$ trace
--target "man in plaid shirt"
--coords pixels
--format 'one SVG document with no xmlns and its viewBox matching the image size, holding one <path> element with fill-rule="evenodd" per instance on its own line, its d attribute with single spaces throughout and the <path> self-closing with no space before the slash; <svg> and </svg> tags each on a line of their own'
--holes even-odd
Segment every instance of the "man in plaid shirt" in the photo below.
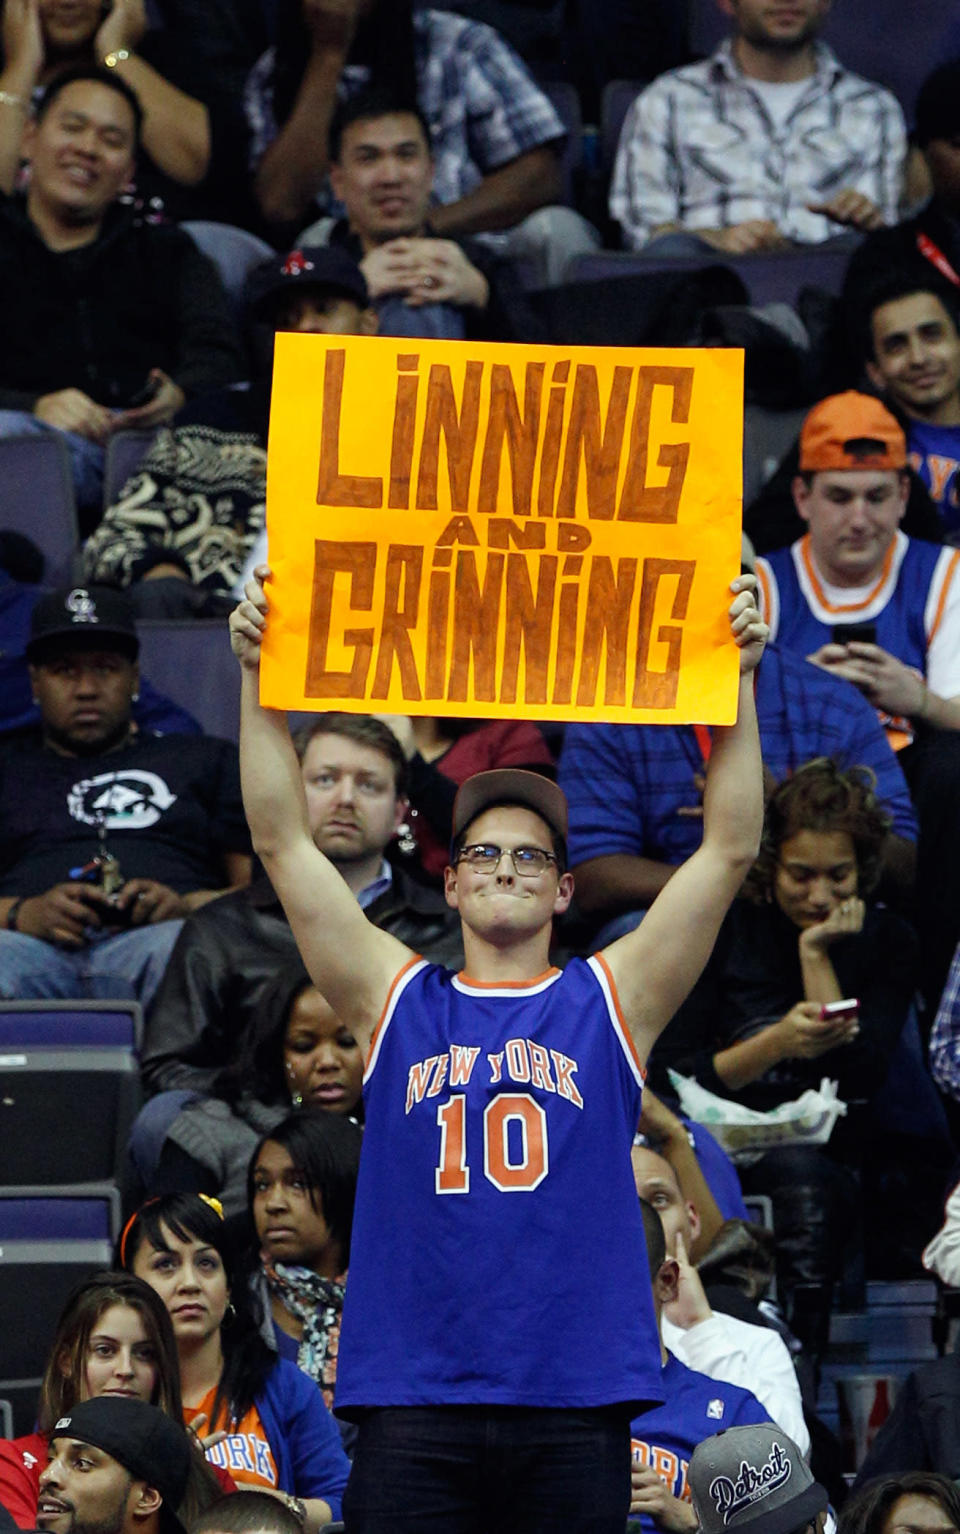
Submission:
<svg viewBox="0 0 960 1534">
<path fill-rule="evenodd" d="M 889 92 L 845 70 L 828 47 L 816 39 L 830 0 L 730 0 L 735 32 L 709 59 L 664 74 L 640 94 L 627 115 L 620 139 L 610 194 L 610 214 L 622 227 L 625 243 L 635 251 L 657 242 L 657 254 L 720 251 L 736 254 L 821 242 L 846 230 L 869 231 L 897 221 L 906 149 L 902 109 Z"/>
<path fill-rule="evenodd" d="M 428 125 L 435 170 L 431 233 L 445 238 L 497 233 L 504 253 L 545 259 L 547 280 L 558 280 L 569 257 L 599 244 L 599 237 L 573 209 L 556 206 L 562 195 L 560 158 L 566 134 L 563 123 L 518 56 L 491 27 L 445 11 L 411 8 L 410 0 L 287 0 L 289 26 L 252 69 L 245 92 L 255 196 L 267 222 L 294 230 L 323 213 L 342 214 L 327 185 L 330 123 L 337 103 L 368 89 L 389 88 L 397 98 L 412 97 Z M 557 250 L 555 259 L 543 256 L 544 246 Z"/>
</svg>

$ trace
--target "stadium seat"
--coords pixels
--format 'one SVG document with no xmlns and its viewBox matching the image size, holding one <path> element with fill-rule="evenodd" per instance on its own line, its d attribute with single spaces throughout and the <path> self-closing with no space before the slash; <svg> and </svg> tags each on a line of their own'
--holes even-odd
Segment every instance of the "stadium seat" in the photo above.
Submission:
<svg viewBox="0 0 960 1534">
<path fill-rule="evenodd" d="M 141 1101 L 138 1065 L 133 1048 L 128 1045 L 53 1045 L 5 1042 L 0 1053 L 0 1192 L 18 1184 L 49 1185 L 101 1184 L 112 1181 L 118 1169 L 130 1128 Z"/>
<path fill-rule="evenodd" d="M 200 722 L 208 735 L 236 741 L 238 737 L 240 682 L 239 669 L 230 649 L 227 624 L 223 619 L 201 621 L 146 620 L 137 624 L 141 645 L 141 666 L 156 688 L 190 711 Z"/>
<path fill-rule="evenodd" d="M 118 432 L 109 439 L 105 457 L 103 505 L 106 509 L 114 504 L 127 480 L 137 467 L 152 443 L 156 434 L 155 430 L 125 430 Z"/>
<path fill-rule="evenodd" d="M 20 1380 L 16 1379 L 4 1380 L 0 1386 L 4 1396 L 0 1406 L 6 1405 L 10 1414 L 10 1427 L 9 1432 L 5 1430 L 2 1436 L 11 1437 L 25 1436 L 35 1429 L 39 1393 L 42 1381 L 40 1377 Z"/>
<path fill-rule="evenodd" d="M 66 444 L 58 434 L 6 438 L 0 441 L 0 483 L 2 487 L 2 525 L 5 530 L 18 532 L 30 538 L 43 554 L 45 561 L 44 581 L 50 586 L 71 580 L 79 541 L 79 529 L 69 454 Z"/>
<path fill-rule="evenodd" d="M 0 1397 L 11 1399 L 10 1381 L 26 1385 L 42 1372 L 54 1325 L 70 1287 L 87 1274 L 111 1266 L 112 1250 L 120 1225 L 120 1196 L 115 1188 L 90 1189 L 80 1197 L 71 1188 L 26 1186 L 0 1189 L 0 1327 L 4 1377 L 0 1382 Z M 37 1117 L 36 1124 L 50 1123 L 47 1117 Z"/>
<path fill-rule="evenodd" d="M 633 102 L 649 81 L 619 79 L 608 82 L 602 91 L 600 121 L 600 170 L 605 186 L 609 185 L 624 120 Z"/>
<path fill-rule="evenodd" d="M 756 405 L 747 405 L 744 412 L 743 479 L 743 506 L 749 506 L 776 471 L 785 456 L 797 439 L 806 414 L 806 408 L 770 409 Z"/>
<path fill-rule="evenodd" d="M 803 288 L 816 287 L 834 294 L 839 293 L 850 256 L 849 249 L 832 246 L 769 254 L 760 253 L 735 257 L 718 254 L 716 258 L 665 258 L 613 251 L 600 251 L 576 257 L 567 280 L 580 282 L 605 281 L 622 276 L 634 276 L 667 271 L 690 273 L 719 264 L 736 272 L 747 288 L 751 304 L 760 306 L 773 302 L 794 304 Z"/>
<path fill-rule="evenodd" d="M 243 289 L 247 275 L 252 268 L 276 254 L 272 247 L 259 237 L 246 230 L 231 225 L 202 220 L 185 221 L 181 226 L 191 237 L 197 246 L 217 267 L 230 300 L 239 314 L 242 303 Z"/>
<path fill-rule="evenodd" d="M 14 1046 L 45 1047 L 114 1046 L 139 1051 L 143 1028 L 141 1007 L 137 1001 L 68 1001 L 22 1000 L 18 1001 L 0 1001 L 0 1055 Z"/>
<path fill-rule="evenodd" d="M 583 168 L 583 126 L 578 92 L 572 84 L 560 81 L 548 81 L 543 83 L 542 87 L 563 122 L 567 135 L 561 162 L 563 181 L 563 202 L 570 206 L 575 206 L 577 201 L 578 183 Z"/>
</svg>

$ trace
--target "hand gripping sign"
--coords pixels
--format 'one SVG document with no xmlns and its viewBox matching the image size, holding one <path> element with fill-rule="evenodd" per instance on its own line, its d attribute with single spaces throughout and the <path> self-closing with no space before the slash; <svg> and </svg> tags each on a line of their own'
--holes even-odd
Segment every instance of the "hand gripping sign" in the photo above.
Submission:
<svg viewBox="0 0 960 1534">
<path fill-rule="evenodd" d="M 268 518 L 271 612 L 261 671 L 261 699 L 277 708 L 583 721 L 731 723 L 736 713 L 738 658 L 727 627 L 728 585 L 740 569 L 743 360 L 740 351 L 557 347 L 280 334 L 276 343 L 268 461 Z"/>
</svg>

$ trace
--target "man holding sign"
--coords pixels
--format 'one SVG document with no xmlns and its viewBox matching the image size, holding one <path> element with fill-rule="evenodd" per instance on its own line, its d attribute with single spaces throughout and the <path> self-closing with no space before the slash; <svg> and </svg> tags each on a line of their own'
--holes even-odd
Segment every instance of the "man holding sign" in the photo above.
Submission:
<svg viewBox="0 0 960 1534">
<path fill-rule="evenodd" d="M 763 788 L 751 679 L 766 639 L 751 575 L 734 580 L 729 632 L 741 652 L 738 722 L 716 731 L 704 799 L 704 841 L 655 902 L 643 926 L 592 958 L 551 970 L 548 955 L 553 918 L 569 906 L 574 884 L 565 867 L 566 803 L 558 787 L 534 774 L 506 769 L 469 778 L 457 796 L 445 898 L 461 917 L 466 964 L 460 976 L 424 962 L 395 938 L 371 926 L 309 834 L 301 776 L 283 715 L 259 704 L 259 654 L 268 614 L 262 566 L 231 619 L 232 644 L 243 668 L 241 742 L 244 801 L 255 847 L 281 900 L 313 980 L 368 1053 L 365 1083 L 366 1127 L 338 1370 L 337 1408 L 361 1427 L 344 1514 L 352 1534 L 424 1529 L 621 1534 L 630 1498 L 629 1420 L 662 1395 L 659 1350 L 629 1151 L 640 1110 L 645 1058 L 706 962 L 722 919 L 758 849 Z"/>
</svg>

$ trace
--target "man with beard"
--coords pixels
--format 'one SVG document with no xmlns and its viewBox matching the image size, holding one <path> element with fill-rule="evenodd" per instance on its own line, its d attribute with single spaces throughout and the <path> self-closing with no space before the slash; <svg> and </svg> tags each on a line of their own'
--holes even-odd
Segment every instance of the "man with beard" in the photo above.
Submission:
<svg viewBox="0 0 960 1534">
<path fill-rule="evenodd" d="M 143 1401 L 97 1398 L 79 1404 L 56 1422 L 50 1442 L 49 1463 L 40 1476 L 37 1527 L 52 1534 L 185 1534 L 176 1511 L 186 1492 L 192 1453 L 186 1431 L 158 1408 Z"/>
<path fill-rule="evenodd" d="M 227 742 L 139 730 L 130 715 L 138 686 L 138 642 L 129 602 L 121 593 L 97 587 L 55 591 L 35 604 L 26 654 L 41 721 L 39 738 L 31 734 L 10 744 L 0 762 L 0 997 L 137 997 L 145 1006 L 154 993 L 185 915 L 227 889 L 249 882 L 249 843 L 241 807 L 235 748 Z"/>
<path fill-rule="evenodd" d="M 720 0 L 734 20 L 734 30 L 709 59 L 664 74 L 639 95 L 626 117 L 619 144 L 610 194 L 610 215 L 621 225 L 626 245 L 660 255 L 769 251 L 822 242 L 845 230 L 870 231 L 897 220 L 906 147 L 903 114 L 892 94 L 848 72 L 818 36 L 831 0 Z"/>
</svg>

